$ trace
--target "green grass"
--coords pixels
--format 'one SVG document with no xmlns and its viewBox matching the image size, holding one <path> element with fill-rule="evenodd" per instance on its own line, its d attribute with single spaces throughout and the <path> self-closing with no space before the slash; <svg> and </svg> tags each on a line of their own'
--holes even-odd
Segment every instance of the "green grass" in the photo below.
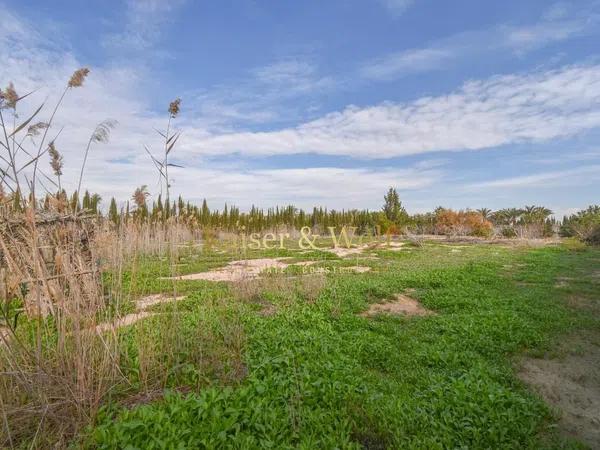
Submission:
<svg viewBox="0 0 600 450">
<path fill-rule="evenodd" d="M 192 392 L 184 395 L 171 389 L 161 400 L 132 407 L 120 407 L 116 402 L 107 406 L 95 426 L 87 431 L 82 441 L 85 446 L 101 448 L 423 448 L 517 448 L 566 447 L 577 445 L 554 436 L 555 419 L 546 405 L 515 378 L 514 359 L 524 353 L 539 354 L 551 351 L 558 337 L 585 329 L 600 331 L 600 320 L 586 311 L 568 306 L 568 297 L 575 295 L 596 302 L 599 279 L 589 275 L 590 268 L 599 267 L 600 251 L 591 249 L 573 251 L 565 248 L 509 249 L 496 246 L 462 246 L 458 249 L 430 244 L 407 251 L 376 250 L 379 259 L 359 260 L 358 264 L 372 267 L 371 273 L 329 275 L 327 286 L 315 302 L 307 302 L 299 292 L 291 299 L 277 290 L 261 294 L 278 308 L 275 316 L 259 316 L 256 304 L 234 301 L 226 285 L 203 282 L 181 283 L 180 290 L 190 293 L 190 298 L 173 306 L 161 304 L 160 309 L 176 308 L 176 314 L 186 314 L 185 326 L 179 331 L 182 339 L 190 339 L 189 351 L 181 355 L 177 367 L 186 367 L 168 379 L 167 387 L 191 386 Z M 385 316 L 369 319 L 356 315 L 372 304 L 409 288 L 415 289 L 413 295 L 437 315 L 409 318 Z M 230 378 L 207 366 L 191 357 L 205 344 L 206 352 L 233 365 L 241 357 L 244 377 Z M 244 337 L 242 356 L 227 354 L 232 326 L 241 326 Z M 189 273 L 225 264 L 226 255 L 208 262 L 198 259 L 184 268 Z M 138 269 L 152 279 L 164 269 L 160 262 L 147 260 Z M 270 251 L 269 256 L 301 256 L 307 259 L 321 259 L 318 252 L 304 254 Z M 556 277 L 570 276 L 576 280 L 563 289 L 555 287 Z M 350 263 L 329 257 L 318 266 L 338 267 Z M 157 281 L 143 289 L 156 293 L 169 288 Z M 132 335 L 151 326 L 154 317 L 131 329 Z M 132 292 L 140 292 L 142 284 L 130 287 Z"/>
</svg>

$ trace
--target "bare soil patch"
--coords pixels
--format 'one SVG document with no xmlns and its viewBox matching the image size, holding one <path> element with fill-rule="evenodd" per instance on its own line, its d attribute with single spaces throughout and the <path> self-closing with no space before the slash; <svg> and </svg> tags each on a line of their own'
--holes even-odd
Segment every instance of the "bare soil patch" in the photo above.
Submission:
<svg viewBox="0 0 600 450">
<path fill-rule="evenodd" d="M 291 265 L 300 266 L 310 266 L 315 264 L 319 262 L 320 261 L 312 260 L 310 261 L 303 261 L 291 264 Z"/>
<path fill-rule="evenodd" d="M 144 311 L 133 313 L 129 314 L 111 322 L 102 323 L 96 326 L 95 330 L 98 332 L 103 332 L 112 330 L 120 328 L 126 326 L 131 325 L 145 318 L 150 317 L 155 315 L 155 313 Z"/>
<path fill-rule="evenodd" d="M 304 261 L 292 263 L 283 262 L 289 258 L 257 258 L 259 259 L 239 260 L 230 262 L 224 267 L 216 269 L 210 271 L 173 277 L 162 278 L 164 279 L 187 280 L 200 280 L 215 281 L 236 282 L 245 280 L 258 278 L 263 271 L 282 271 L 292 265 L 307 266 L 317 263 L 319 261 Z"/>
<path fill-rule="evenodd" d="M 416 300 L 404 294 L 397 294 L 393 300 L 383 303 L 378 303 L 370 305 L 369 309 L 360 314 L 362 317 L 371 317 L 380 314 L 388 314 L 412 316 L 423 316 L 435 314 L 434 312 L 425 308 Z"/>
<path fill-rule="evenodd" d="M 593 448 L 600 448 L 600 346 L 587 342 L 581 342 L 577 341 L 568 343 L 567 347 L 569 352 L 564 358 L 554 359 L 546 359 L 528 358 L 523 360 L 518 374 L 519 378 L 534 389 L 545 401 L 558 411 L 561 417 L 559 427 L 562 433 L 581 441 Z M 575 354 L 574 349 L 579 350 Z"/>
<path fill-rule="evenodd" d="M 138 310 L 143 310 L 149 307 L 157 304 L 166 303 L 183 300 L 187 296 L 179 296 L 175 297 L 164 294 L 154 294 L 142 298 L 136 302 L 136 306 Z"/>
<path fill-rule="evenodd" d="M 359 247 L 355 247 L 347 248 L 343 247 L 331 248 L 325 250 L 332 253 L 333 253 L 339 257 L 342 258 L 353 255 L 361 254 L 366 247 L 367 246 L 363 246 Z"/>
<path fill-rule="evenodd" d="M 142 298 L 136 302 L 136 307 L 138 312 L 129 314 L 112 321 L 99 324 L 95 327 L 96 332 L 103 332 L 134 324 L 142 319 L 156 315 L 156 313 L 145 311 L 148 308 L 157 304 L 165 303 L 182 300 L 186 298 L 186 296 L 179 296 L 175 297 L 164 294 L 153 294 Z"/>
<path fill-rule="evenodd" d="M 187 280 L 227 281 L 233 282 L 258 277 L 261 272 L 267 269 L 283 270 L 290 265 L 281 261 L 286 258 L 258 258 L 260 259 L 241 260 L 229 262 L 225 267 L 205 272 L 198 273 L 166 278 L 164 279 Z"/>
</svg>

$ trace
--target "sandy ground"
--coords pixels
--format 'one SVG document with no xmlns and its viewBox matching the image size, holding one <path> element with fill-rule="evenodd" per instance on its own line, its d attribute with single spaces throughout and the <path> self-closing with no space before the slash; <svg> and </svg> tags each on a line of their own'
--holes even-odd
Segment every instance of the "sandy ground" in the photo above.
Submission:
<svg viewBox="0 0 600 450">
<path fill-rule="evenodd" d="M 229 281 L 241 281 L 245 279 L 257 278 L 261 272 L 265 270 L 283 270 L 291 264 L 283 263 L 284 258 L 258 258 L 260 259 L 241 260 L 229 262 L 225 267 L 205 272 L 198 273 L 166 278 L 164 279 L 187 280 Z"/>
<path fill-rule="evenodd" d="M 366 246 L 363 246 L 359 247 L 354 247 L 348 248 L 344 247 L 330 248 L 324 249 L 324 250 L 334 254 L 341 258 L 362 253 L 367 247 Z"/>
<path fill-rule="evenodd" d="M 434 312 L 425 308 L 416 300 L 404 294 L 397 294 L 393 300 L 383 303 L 379 303 L 371 304 L 368 310 L 360 314 L 362 317 L 370 317 L 381 313 L 411 316 L 424 316 L 434 314 Z"/>
<path fill-rule="evenodd" d="M 146 309 L 157 304 L 165 303 L 182 300 L 186 298 L 186 296 L 181 296 L 175 297 L 164 294 L 153 294 L 142 298 L 136 302 L 137 312 L 126 315 L 111 322 L 107 322 L 99 324 L 95 327 L 96 332 L 102 332 L 126 326 L 131 325 L 143 319 L 156 315 L 157 313 L 148 312 Z"/>
<path fill-rule="evenodd" d="M 561 417 L 559 427 L 562 432 L 583 442 L 595 449 L 600 449 L 600 346 L 589 343 L 570 343 L 571 349 L 577 348 L 578 352 L 559 359 L 523 359 L 518 374 L 519 378 L 532 387 L 544 400 L 558 411 Z"/>
<path fill-rule="evenodd" d="M 349 248 L 343 247 L 322 249 L 329 252 L 333 253 L 342 258 L 349 256 L 361 254 L 366 251 L 377 250 L 383 250 L 398 251 L 402 249 L 406 244 L 405 242 L 401 242 L 391 241 L 389 244 L 384 241 L 380 241 L 382 242 L 370 243 L 361 245 L 354 247 Z"/>
<path fill-rule="evenodd" d="M 174 297 L 163 294 L 155 294 L 144 297 L 136 302 L 136 306 L 138 310 L 143 310 L 151 306 L 158 304 L 165 303 L 182 300 L 186 298 L 186 296 L 180 296 Z"/>
<path fill-rule="evenodd" d="M 320 262 L 318 261 L 306 261 L 290 263 L 284 262 L 289 258 L 259 258 L 255 259 L 233 261 L 227 264 L 227 266 L 209 271 L 179 276 L 175 277 L 163 278 L 164 279 L 187 280 L 197 280 L 220 281 L 234 282 L 257 278 L 264 271 L 271 271 L 280 272 L 291 266 L 307 266 Z"/>
<path fill-rule="evenodd" d="M 365 266 L 353 266 L 347 268 L 357 273 L 362 273 L 369 272 L 371 269 L 371 267 Z"/>
<path fill-rule="evenodd" d="M 110 331 L 112 329 L 117 329 L 126 326 L 131 325 L 145 318 L 155 315 L 155 313 L 145 312 L 147 311 L 141 311 L 143 312 L 132 313 L 118 319 L 114 321 L 102 323 L 96 326 L 95 330 L 98 332 Z"/>
</svg>

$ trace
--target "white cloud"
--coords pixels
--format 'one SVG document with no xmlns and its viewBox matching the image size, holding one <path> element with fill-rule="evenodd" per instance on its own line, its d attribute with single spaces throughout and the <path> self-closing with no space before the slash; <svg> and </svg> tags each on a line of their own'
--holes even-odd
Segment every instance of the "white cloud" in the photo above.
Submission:
<svg viewBox="0 0 600 450">
<path fill-rule="evenodd" d="M 291 57 L 249 70 L 246 78 L 226 80 L 221 84 L 199 92 L 192 93 L 188 98 L 187 109 L 208 119 L 216 129 L 226 130 L 236 126 L 271 122 L 297 120 L 315 112 L 311 104 L 307 104 L 306 100 L 317 98 L 323 93 L 339 86 L 339 82 L 334 81 L 332 77 L 320 75 L 318 66 L 305 57 Z"/>
<path fill-rule="evenodd" d="M 234 203 L 244 209 L 248 209 L 253 205 L 259 204 L 265 207 L 292 203 L 296 206 L 306 208 L 322 205 L 337 209 L 347 209 L 369 207 L 379 209 L 383 193 L 391 186 L 397 187 L 401 193 L 425 188 L 439 181 L 443 176 L 443 171 L 436 169 L 409 168 L 405 169 L 386 169 L 318 167 L 295 169 L 271 169 L 241 170 L 191 168 L 173 170 L 174 186 L 176 193 L 183 193 L 186 199 L 197 202 L 204 198 L 208 200 L 211 207 L 222 207 L 224 203 Z M 132 184 L 131 168 L 121 164 L 113 164 L 102 167 L 96 165 L 91 171 L 87 187 L 96 192 L 107 195 L 116 195 L 121 199 L 129 198 L 135 186 L 143 183 Z M 136 168 L 136 176 L 148 183 L 152 194 L 158 194 L 157 184 L 146 181 L 154 179 L 154 174 L 149 167 Z M 107 171 L 111 174 L 112 187 L 108 188 L 105 180 Z"/>
<path fill-rule="evenodd" d="M 267 132 L 244 132 L 213 135 L 191 131 L 186 133 L 185 150 L 190 154 L 206 154 L 241 153 L 245 155 L 262 155 L 310 153 L 351 156 L 361 158 L 385 158 L 430 152 L 445 151 L 476 150 L 521 142 L 538 142 L 570 136 L 600 126 L 600 65 L 565 66 L 561 69 L 524 75 L 497 76 L 487 80 L 467 82 L 460 90 L 445 96 L 425 97 L 406 104 L 385 103 L 367 108 L 350 107 L 296 127 Z"/>
<path fill-rule="evenodd" d="M 379 0 L 380 3 L 391 13 L 395 16 L 400 15 L 406 11 L 414 2 L 413 0 Z"/>
<path fill-rule="evenodd" d="M 447 48 L 424 48 L 420 49 L 412 49 L 405 51 L 394 53 L 372 61 L 366 65 L 361 70 L 361 76 L 371 79 L 383 80 L 396 78 L 407 74 L 431 71 L 443 68 L 449 62 L 455 59 L 455 50 Z"/>
<path fill-rule="evenodd" d="M 489 57 L 491 53 L 507 53 L 522 56 L 528 52 L 582 35 L 597 33 L 600 17 L 596 3 L 591 7 L 572 12 L 563 4 L 558 4 L 549 8 L 537 23 L 522 25 L 499 25 L 483 30 L 466 31 L 441 39 L 421 48 L 413 48 L 390 53 L 364 63 L 359 71 L 360 76 L 374 80 L 389 80 L 402 77 L 409 74 L 441 70 L 453 64 L 460 64 L 474 58 Z"/>
<path fill-rule="evenodd" d="M 526 187 L 531 188 L 535 187 L 542 188 L 554 188 L 558 186 L 579 186 L 589 184 L 594 184 L 600 181 L 600 165 L 589 165 L 571 169 L 539 173 L 522 176 L 506 178 L 471 184 L 466 188 L 471 189 L 518 189 Z"/>
<path fill-rule="evenodd" d="M 290 83 L 295 84 L 299 82 L 302 82 L 307 79 L 312 79 L 316 71 L 316 68 L 308 62 L 291 59 L 292 60 L 287 60 L 279 61 L 270 65 L 255 69 L 254 72 L 258 80 L 265 83 L 274 84 L 286 84 Z"/>
<path fill-rule="evenodd" d="M 547 21 L 529 26 L 517 27 L 503 27 L 502 30 L 505 31 L 505 40 L 504 45 L 512 49 L 518 54 L 524 54 L 532 50 L 557 42 L 563 41 L 587 32 L 592 31 L 592 27 L 598 23 L 598 16 L 586 18 L 580 18 L 569 20 Z"/>
<path fill-rule="evenodd" d="M 184 4 L 186 0 L 127 0 L 127 9 L 125 15 L 125 28 L 123 32 L 107 36 L 104 42 L 105 46 L 115 50 L 124 51 L 132 51 L 139 52 L 151 48 L 164 34 L 164 28 L 169 24 L 172 14 Z"/>
</svg>

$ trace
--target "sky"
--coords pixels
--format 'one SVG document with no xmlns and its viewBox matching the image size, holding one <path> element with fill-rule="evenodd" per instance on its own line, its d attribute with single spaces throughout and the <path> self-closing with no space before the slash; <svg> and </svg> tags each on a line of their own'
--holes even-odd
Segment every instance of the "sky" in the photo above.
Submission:
<svg viewBox="0 0 600 450">
<path fill-rule="evenodd" d="M 56 116 L 52 132 L 65 163 L 63 185 L 75 190 L 87 142 L 97 124 L 109 118 L 118 122 L 107 143 L 93 144 L 85 171 L 85 187 L 102 195 L 106 207 L 111 196 L 124 203 L 139 185 L 147 185 L 154 199 L 160 191 L 158 177 L 145 147 L 158 157 L 161 151 L 160 131 L 167 127 L 169 101 L 181 97 L 181 112 L 171 125 L 182 134 L 169 158 L 182 168 L 171 167 L 172 193 L 196 203 L 206 198 L 211 209 L 234 204 L 244 209 L 292 204 L 305 208 L 319 207 L 380 209 L 386 189 L 396 187 L 408 212 L 423 212 L 441 205 L 458 209 L 545 205 L 560 217 L 600 201 L 600 2 L 595 0 L 483 2 L 479 0 L 305 0 L 301 2 L 274 0 L 172 0 L 74 1 L 0 0 L 0 88 L 13 81 L 19 95 L 36 90 L 18 105 L 21 119 L 46 102 L 39 118 L 48 117 L 74 69 L 89 66 L 90 74 L 82 88 L 70 90 Z"/>
</svg>

